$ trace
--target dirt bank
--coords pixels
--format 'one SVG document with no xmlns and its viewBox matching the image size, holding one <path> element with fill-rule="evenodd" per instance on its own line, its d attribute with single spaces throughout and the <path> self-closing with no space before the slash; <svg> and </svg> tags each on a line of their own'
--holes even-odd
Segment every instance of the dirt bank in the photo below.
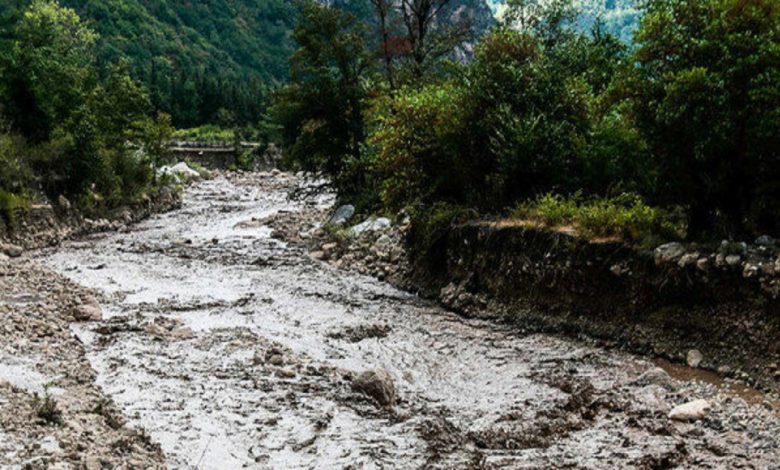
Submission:
<svg viewBox="0 0 780 470">
<path fill-rule="evenodd" d="M 446 305 L 468 315 L 497 315 L 525 329 L 598 338 L 640 353 L 686 362 L 689 351 L 697 350 L 704 354 L 699 366 L 775 391 L 780 390 L 780 308 L 774 275 L 747 276 L 746 263 L 725 264 L 715 261 L 720 255 L 687 254 L 674 245 L 678 252 L 670 255 L 662 250 L 642 252 L 618 243 L 592 243 L 563 234 L 538 229 L 481 223 L 458 226 L 442 241 L 445 259 L 424 277 L 427 287 L 440 290 L 440 297 Z"/>
</svg>

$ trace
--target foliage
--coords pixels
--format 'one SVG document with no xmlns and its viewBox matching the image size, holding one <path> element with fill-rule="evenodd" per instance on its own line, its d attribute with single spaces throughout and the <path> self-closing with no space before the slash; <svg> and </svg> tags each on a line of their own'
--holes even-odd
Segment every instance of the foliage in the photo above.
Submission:
<svg viewBox="0 0 780 470">
<path fill-rule="evenodd" d="M 633 118 L 650 145 L 660 176 L 659 196 L 666 204 L 679 204 L 687 207 L 690 233 L 696 236 L 708 231 L 732 235 L 765 231 L 776 232 L 780 227 L 780 183 L 780 68 L 780 4 L 772 0 L 659 0 L 648 4 L 645 17 L 637 34 L 636 66 L 630 70 L 622 94 L 628 97 Z"/>
<path fill-rule="evenodd" d="M 287 161 L 306 170 L 323 172 L 331 177 L 335 186 L 344 194 L 356 194 L 365 181 L 365 168 L 361 159 L 360 147 L 364 139 L 364 111 L 367 92 L 365 84 L 370 58 L 363 39 L 365 31 L 352 15 L 312 2 L 301 5 L 300 19 L 293 35 L 299 47 L 291 59 L 291 83 L 277 92 L 273 112 L 282 129 L 283 145 Z"/>
<path fill-rule="evenodd" d="M 382 201 L 386 207 L 397 210 L 407 205 L 434 200 L 457 200 L 464 172 L 456 158 L 458 151 L 458 140 L 463 123 L 458 113 L 461 88 L 448 84 L 438 86 L 430 85 L 419 90 L 401 90 L 394 98 L 377 101 L 372 112 L 373 122 L 369 143 L 375 153 L 375 170 L 382 182 L 381 191 Z"/>
<path fill-rule="evenodd" d="M 286 61 L 293 49 L 289 35 L 295 16 L 291 3 L 284 0 L 244 1 L 217 0 L 206 2 L 175 0 L 164 2 L 149 2 L 138 0 L 62 0 L 62 4 L 80 15 L 101 37 L 94 42 L 92 55 L 103 66 L 126 59 L 132 76 L 143 83 L 149 92 L 155 111 L 172 114 L 175 126 L 186 127 L 218 122 L 217 111 L 223 108 L 231 110 L 241 124 L 255 124 L 265 112 L 265 96 L 270 85 L 284 80 L 287 76 Z M 0 0 L 0 38 L 9 33 L 34 0 Z"/>
<path fill-rule="evenodd" d="M 47 384 L 44 388 L 43 396 L 39 396 L 36 392 L 33 397 L 34 400 L 33 405 L 37 417 L 45 424 L 62 426 L 63 422 L 63 417 L 62 412 L 57 403 L 49 391 L 49 385 Z"/>
<path fill-rule="evenodd" d="M 98 66 L 93 53 L 98 36 L 81 21 L 76 13 L 52 0 L 34 0 L 19 18 L 10 41 L 10 50 L 0 57 L 0 110 L 8 124 L 0 128 L 0 190 L 7 219 L 10 211 L 23 206 L 24 199 L 40 188 L 51 198 L 64 194 L 97 209 L 110 208 L 130 201 L 149 188 L 154 174 L 152 167 L 164 158 L 169 132 L 164 121 L 153 122 L 148 116 L 151 107 L 148 95 L 142 86 L 130 77 L 128 63 L 121 62 L 103 67 Z M 133 146 L 143 145 L 143 152 Z"/>
<path fill-rule="evenodd" d="M 627 240 L 640 241 L 659 237 L 668 239 L 675 236 L 675 228 L 659 209 L 646 205 L 638 195 L 626 193 L 612 198 L 600 198 L 583 201 L 581 196 L 565 197 L 553 194 L 543 195 L 531 203 L 523 203 L 513 211 L 513 217 L 525 220 L 537 221 L 551 227 L 573 226 L 582 235 L 588 237 L 620 237 Z"/>
</svg>

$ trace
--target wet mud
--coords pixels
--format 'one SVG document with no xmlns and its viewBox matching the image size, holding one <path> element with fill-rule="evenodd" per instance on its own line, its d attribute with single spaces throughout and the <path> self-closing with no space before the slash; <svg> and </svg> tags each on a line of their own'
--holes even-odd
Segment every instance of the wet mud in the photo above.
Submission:
<svg viewBox="0 0 780 470">
<path fill-rule="evenodd" d="M 664 373 L 649 359 L 554 336 L 524 333 L 487 321 L 463 318 L 378 280 L 311 259 L 301 245 L 289 243 L 262 222 L 280 214 L 326 213 L 335 200 L 328 193 L 290 199 L 290 192 L 310 184 L 295 175 L 227 174 L 187 189 L 181 210 L 156 216 L 123 233 L 101 234 L 39 253 L 38 261 L 103 296 L 103 320 L 72 325 L 96 374 L 96 383 L 123 413 L 131 426 L 144 431 L 162 450 L 170 468 L 779 468 L 780 417 L 770 402 L 733 393 L 718 384 Z M 384 407 L 352 386 L 358 373 L 379 368 L 390 372 L 397 397 L 394 407 Z M 667 415 L 674 406 L 701 398 L 708 400 L 711 412 L 696 422 L 673 422 Z"/>
</svg>

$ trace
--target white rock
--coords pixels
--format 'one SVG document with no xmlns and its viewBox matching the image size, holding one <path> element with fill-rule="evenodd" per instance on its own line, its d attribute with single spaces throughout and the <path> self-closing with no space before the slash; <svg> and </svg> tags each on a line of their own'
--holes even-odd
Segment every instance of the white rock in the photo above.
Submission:
<svg viewBox="0 0 780 470">
<path fill-rule="evenodd" d="M 158 175 L 171 175 L 180 181 L 191 181 L 189 180 L 197 181 L 201 179 L 201 177 L 199 173 L 191 168 L 183 161 L 172 166 L 163 166 L 158 169 Z"/>
<path fill-rule="evenodd" d="M 381 217 L 382 218 L 370 218 L 363 222 L 352 227 L 349 231 L 349 235 L 352 237 L 357 237 L 367 232 L 380 231 L 388 228 L 392 225 L 389 219 Z"/>
<path fill-rule="evenodd" d="M 695 421 L 703 418 L 710 412 L 711 408 L 709 402 L 703 399 L 699 399 L 675 407 L 671 410 L 668 416 L 670 419 L 678 421 Z"/>
<path fill-rule="evenodd" d="M 658 266 L 665 263 L 674 261 L 681 257 L 685 254 L 685 247 L 680 243 L 676 242 L 672 242 L 660 246 L 655 249 L 654 254 L 655 261 Z"/>
<path fill-rule="evenodd" d="M 699 366 L 702 361 L 704 357 L 700 351 L 696 350 L 690 350 L 687 354 L 687 363 L 690 367 L 695 368 Z"/>
<path fill-rule="evenodd" d="M 343 205 L 338 208 L 333 214 L 328 221 L 326 225 L 330 225 L 341 226 L 345 224 L 352 218 L 355 213 L 355 207 L 351 205 Z"/>
</svg>

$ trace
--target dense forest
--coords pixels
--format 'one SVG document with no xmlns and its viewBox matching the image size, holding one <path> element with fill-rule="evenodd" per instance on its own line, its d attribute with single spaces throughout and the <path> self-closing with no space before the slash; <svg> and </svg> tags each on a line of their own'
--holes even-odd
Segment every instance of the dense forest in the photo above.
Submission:
<svg viewBox="0 0 780 470">
<path fill-rule="evenodd" d="M 422 250 L 440 226 L 460 217 L 502 216 L 549 225 L 573 226 L 584 235 L 618 237 L 648 243 L 671 238 L 743 237 L 778 232 L 780 189 L 780 5 L 770 0 L 664 0 L 645 2 L 630 45 L 620 39 L 578 2 L 514 0 L 507 3 L 502 22 L 476 44 L 474 60 L 455 64 L 446 50 L 457 45 L 458 24 L 435 28 L 431 19 L 447 0 L 411 0 L 398 5 L 376 1 L 377 16 L 388 18 L 385 28 L 369 28 L 358 18 L 314 3 L 305 6 L 294 34 L 298 49 L 291 59 L 291 83 L 278 93 L 273 111 L 283 128 L 285 154 L 291 164 L 328 174 L 344 200 L 368 210 L 411 212 L 417 219 Z M 382 43 L 379 55 L 367 44 Z"/>
<path fill-rule="evenodd" d="M 146 86 L 154 110 L 171 114 L 176 127 L 188 127 L 208 123 L 224 124 L 226 118 L 242 124 L 256 123 L 262 115 L 265 94 L 268 88 L 284 80 L 287 75 L 286 60 L 294 48 L 289 36 L 295 17 L 293 5 L 286 0 L 197 2 L 177 0 L 164 2 L 148 2 L 137 0 L 61 0 L 60 5 L 74 9 L 86 26 L 98 33 L 94 52 L 97 63 L 101 67 L 127 59 L 130 74 Z M 15 27 L 31 0 L 0 0 L 0 36 L 6 41 L 12 40 Z"/>
</svg>

